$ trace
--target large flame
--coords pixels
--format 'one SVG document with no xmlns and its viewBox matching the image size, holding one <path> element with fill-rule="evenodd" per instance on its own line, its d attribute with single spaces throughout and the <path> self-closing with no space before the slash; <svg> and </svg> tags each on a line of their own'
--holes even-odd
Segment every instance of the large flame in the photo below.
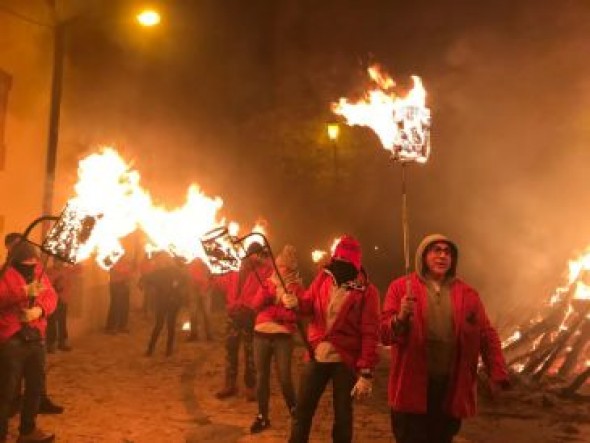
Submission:
<svg viewBox="0 0 590 443">
<path fill-rule="evenodd" d="M 569 285 L 575 284 L 574 294 L 573 299 L 579 299 L 590 300 L 590 249 L 588 249 L 576 260 L 569 262 Z"/>
<path fill-rule="evenodd" d="M 384 148 L 390 151 L 394 159 L 405 162 L 412 161 L 423 163 L 427 162 L 430 152 L 430 111 L 426 106 L 426 93 L 421 80 L 418 76 L 412 76 L 413 82 L 413 87 L 405 97 L 398 96 L 393 90 L 396 85 L 392 78 L 381 71 L 378 65 L 373 65 L 367 70 L 374 85 L 366 92 L 364 97 L 355 102 L 351 102 L 346 98 L 342 98 L 332 105 L 333 112 L 346 118 L 348 125 L 356 125 L 369 127 L 377 134 Z"/>
<path fill-rule="evenodd" d="M 140 186 L 140 174 L 131 168 L 115 150 L 107 147 L 96 153 L 91 155 L 80 161 L 78 171 L 79 179 L 75 187 L 76 196 L 68 201 L 68 207 L 73 208 L 81 216 L 92 216 L 96 218 L 96 223 L 89 238 L 79 250 L 76 259 L 81 262 L 95 252 L 97 261 L 102 268 L 108 269 L 125 253 L 120 240 L 140 228 L 146 234 L 147 241 L 145 248 L 148 252 L 163 250 L 188 262 L 198 257 L 209 263 L 200 240 L 204 234 L 214 228 L 226 225 L 226 220 L 220 216 L 219 212 L 223 205 L 222 198 L 206 196 L 197 185 L 191 185 L 188 190 L 185 205 L 172 209 L 154 205 L 150 194 Z M 228 228 L 231 233 L 237 234 L 239 227 L 235 222 L 230 222 Z"/>
</svg>

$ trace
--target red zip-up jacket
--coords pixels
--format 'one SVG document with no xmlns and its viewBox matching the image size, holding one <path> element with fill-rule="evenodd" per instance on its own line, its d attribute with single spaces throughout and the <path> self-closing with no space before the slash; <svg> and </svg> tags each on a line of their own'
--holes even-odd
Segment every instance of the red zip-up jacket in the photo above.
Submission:
<svg viewBox="0 0 590 443">
<path fill-rule="evenodd" d="M 379 324 L 379 293 L 375 286 L 367 281 L 365 290 L 350 289 L 330 330 L 326 331 L 326 320 L 327 310 L 333 285 L 333 277 L 323 269 L 314 280 L 306 291 L 298 293 L 300 314 L 312 316 L 308 327 L 308 339 L 314 350 L 321 341 L 328 341 L 332 344 L 344 363 L 354 370 L 365 369 L 373 369 L 378 362 Z"/>
<path fill-rule="evenodd" d="M 22 328 L 21 318 L 22 310 L 29 307 L 29 300 L 26 288 L 26 282 L 22 275 L 12 267 L 8 267 L 4 276 L 0 281 L 0 342 L 6 341 Z M 42 275 L 40 281 L 43 288 L 35 299 L 34 306 L 38 306 L 42 308 L 43 312 L 42 317 L 27 324 L 38 329 L 44 338 L 47 321 L 46 323 L 46 318 L 54 312 L 57 302 L 57 294 L 53 288 L 47 276 L 42 271 L 42 267 L 38 264 L 35 268 L 35 279 L 39 281 L 39 276 Z"/>
<path fill-rule="evenodd" d="M 269 322 L 273 322 L 281 325 L 288 329 L 290 333 L 294 333 L 296 329 L 297 313 L 295 309 L 287 309 L 282 302 L 276 300 L 276 287 L 271 279 L 267 279 L 264 285 L 259 288 L 252 302 L 252 308 L 257 311 L 256 324 L 260 324 Z M 296 283 L 287 284 L 287 290 L 292 293 L 296 293 L 302 287 Z"/>
<path fill-rule="evenodd" d="M 464 418 L 475 415 L 476 410 L 476 392 L 478 360 L 481 354 L 491 380 L 499 383 L 508 379 L 506 366 L 497 333 L 491 325 L 479 296 L 475 290 L 459 279 L 454 279 L 450 284 L 450 295 L 452 302 L 454 329 L 457 344 L 454 365 L 451 371 L 449 395 L 445 403 L 445 411 L 455 418 Z M 400 310 L 401 299 L 406 295 L 406 277 L 399 278 L 391 283 L 385 298 L 381 320 L 381 334 L 383 343 L 391 346 L 391 366 L 388 393 L 389 403 L 393 410 L 400 412 L 417 413 L 426 413 L 428 376 L 426 348 L 427 331 L 426 318 L 427 287 L 417 274 L 413 273 L 410 277 L 410 289 L 412 296 L 416 298 L 414 313 L 410 319 L 409 331 L 402 335 L 395 335 L 392 330 L 392 320 Z"/>
<path fill-rule="evenodd" d="M 213 279 L 213 285 L 219 288 L 225 293 L 227 310 L 229 314 L 236 312 L 243 308 L 254 309 L 253 304 L 253 300 L 257 292 L 261 285 L 261 281 L 264 282 L 271 275 L 273 270 L 271 264 L 267 262 L 261 265 L 257 265 L 255 269 L 245 269 L 238 271 L 233 271 Z M 240 272 L 246 273 L 243 277 L 242 283 L 240 288 Z"/>
</svg>

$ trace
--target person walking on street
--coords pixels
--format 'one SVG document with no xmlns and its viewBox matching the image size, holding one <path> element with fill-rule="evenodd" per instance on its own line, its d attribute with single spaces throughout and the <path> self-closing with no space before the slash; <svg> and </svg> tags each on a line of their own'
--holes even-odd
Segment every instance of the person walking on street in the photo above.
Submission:
<svg viewBox="0 0 590 443">
<path fill-rule="evenodd" d="M 24 379 L 24 395 L 21 409 L 18 442 L 53 442 L 54 435 L 43 431 L 35 425 L 44 384 L 45 364 L 45 353 L 44 338 L 47 318 L 55 309 L 57 302 L 57 296 L 41 266 L 34 246 L 25 240 L 19 240 L 11 247 L 10 260 L 4 274 L 0 277 L 0 367 L 3 377 L 0 393 L 0 442 L 7 440 L 8 425 L 13 399 L 22 378 Z"/>
<path fill-rule="evenodd" d="M 110 334 L 123 333 L 129 333 L 128 324 L 130 301 L 130 289 L 133 270 L 130 259 L 124 254 L 111 268 L 109 271 L 110 284 L 109 282 L 110 301 L 105 331 Z"/>
<path fill-rule="evenodd" d="M 239 271 L 235 271 L 213 278 L 212 284 L 219 288 L 225 293 L 227 314 L 225 346 L 226 351 L 225 372 L 225 386 L 215 395 L 219 400 L 234 396 L 238 393 L 236 384 L 238 372 L 238 363 L 240 347 L 240 343 L 243 342 L 244 350 L 244 379 L 246 399 L 250 401 L 255 401 L 256 372 L 254 363 L 253 348 L 253 337 L 255 313 L 252 307 L 253 299 L 263 282 L 271 275 L 272 269 L 266 250 L 258 243 L 253 243 L 248 246 L 246 253 L 247 257 L 243 260 Z"/>
<path fill-rule="evenodd" d="M 210 318 L 211 305 L 210 282 L 210 272 L 203 260 L 199 258 L 195 258 L 188 266 L 190 277 L 190 298 L 189 302 L 190 318 L 190 330 L 189 341 L 197 341 L 199 337 L 198 331 L 199 317 L 202 317 L 203 329 L 203 335 L 206 341 L 211 341 L 213 338 L 211 331 Z"/>
<path fill-rule="evenodd" d="M 146 355 L 151 356 L 154 352 L 157 341 L 165 322 L 167 326 L 166 356 L 172 355 L 173 351 L 176 329 L 177 318 L 181 305 L 186 301 L 188 294 L 189 276 L 184 264 L 180 263 L 170 256 L 167 252 L 159 251 L 154 255 L 155 269 L 144 277 L 144 284 L 151 289 L 154 298 L 155 316 L 155 324 L 147 348 Z"/>
<path fill-rule="evenodd" d="M 250 429 L 252 433 L 259 433 L 270 427 L 269 410 L 271 363 L 274 358 L 282 392 L 289 413 L 293 415 L 296 402 L 295 392 L 292 380 L 291 366 L 293 349 L 293 335 L 296 330 L 297 313 L 295 304 L 289 304 L 289 298 L 286 296 L 277 272 L 273 273 L 260 288 L 253 301 L 253 307 L 257 313 L 254 329 L 254 349 L 257 378 L 257 389 L 258 413 Z M 298 266 L 295 247 L 287 244 L 276 260 L 276 264 L 287 290 L 291 293 L 296 293 L 302 289 L 302 283 L 298 270 Z"/>
<path fill-rule="evenodd" d="M 332 440 L 338 443 L 351 443 L 353 436 L 353 398 L 362 398 L 371 395 L 373 371 L 378 359 L 377 349 L 379 338 L 379 294 L 377 288 L 370 283 L 361 265 L 361 246 L 355 238 L 345 235 L 340 240 L 336 247 L 330 263 L 320 272 L 306 291 L 300 292 L 298 300 L 288 293 L 284 296 L 286 305 L 299 304 L 300 315 L 309 317 L 308 339 L 314 350 L 314 354 L 304 368 L 301 378 L 294 417 L 291 424 L 290 443 L 305 443 L 309 441 L 312 422 L 318 403 L 328 383 L 332 381 L 334 417 Z"/>
<path fill-rule="evenodd" d="M 72 280 L 76 271 L 74 267 L 59 260 L 53 258 L 53 263 L 51 267 L 46 270 L 53 287 L 58 295 L 58 301 L 56 309 L 52 315 L 48 317 L 46 347 L 48 353 L 55 353 L 56 349 L 63 351 L 71 351 L 71 347 L 68 342 L 67 316 L 68 308 L 68 303 L 72 288 Z"/>
<path fill-rule="evenodd" d="M 477 366 L 481 354 L 488 372 L 490 387 L 493 391 L 508 385 L 508 375 L 497 332 L 490 323 L 482 302 L 476 290 L 457 277 L 458 251 L 456 244 L 443 235 L 436 234 L 425 237 L 416 250 L 416 271 L 408 276 L 401 277 L 391 283 L 385 298 L 381 322 L 382 343 L 391 347 L 391 363 L 388 393 L 393 434 L 397 443 L 451 443 L 461 427 L 461 420 L 476 414 Z M 409 294 L 406 288 L 409 278 Z"/>
</svg>

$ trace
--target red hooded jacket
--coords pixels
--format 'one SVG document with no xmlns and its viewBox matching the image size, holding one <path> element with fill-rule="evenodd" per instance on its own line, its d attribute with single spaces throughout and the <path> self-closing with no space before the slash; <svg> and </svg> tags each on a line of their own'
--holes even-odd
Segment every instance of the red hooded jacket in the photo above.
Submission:
<svg viewBox="0 0 590 443">
<path fill-rule="evenodd" d="M 379 293 L 375 286 L 367 282 L 366 290 L 350 289 L 331 329 L 326 333 L 327 320 L 326 315 L 334 280 L 332 276 L 323 269 L 314 280 L 307 290 L 299 293 L 299 306 L 301 315 L 310 315 L 311 319 L 308 328 L 308 339 L 314 350 L 321 341 L 329 341 L 334 347 L 340 356 L 343 362 L 354 370 L 361 369 L 373 369 L 378 361 L 377 349 L 379 341 Z"/>
<path fill-rule="evenodd" d="M 281 325 L 288 329 L 290 333 L 294 333 L 296 329 L 297 313 L 295 309 L 287 309 L 281 302 L 276 300 L 276 287 L 271 279 L 267 279 L 264 285 L 260 287 L 252 301 L 252 308 L 258 312 L 256 318 L 256 324 L 260 324 L 269 322 L 273 322 Z M 300 285 L 296 283 L 288 284 L 286 289 L 292 293 L 296 293 L 300 289 Z"/>
<path fill-rule="evenodd" d="M 29 301 L 26 282 L 22 275 L 12 267 L 8 267 L 5 274 L 0 281 L 0 342 L 5 342 L 22 328 L 21 318 L 22 310 L 29 307 Z M 29 325 L 38 329 L 43 337 L 45 336 L 46 323 L 46 319 L 55 309 L 57 302 L 57 295 L 50 282 L 47 276 L 43 274 L 40 280 L 43 288 L 35 299 L 34 306 L 38 306 L 42 308 L 43 314 L 39 319 L 29 322 Z M 42 272 L 42 267 L 38 264 L 35 268 L 35 279 L 38 280 Z"/>
<path fill-rule="evenodd" d="M 233 271 L 213 279 L 213 285 L 219 288 L 225 293 L 227 310 L 230 314 L 238 311 L 243 308 L 254 309 L 253 301 L 256 294 L 261 285 L 261 281 L 264 282 L 271 275 L 273 270 L 271 264 L 266 262 L 261 265 L 258 265 L 254 268 L 245 268 L 238 271 Z"/>
<path fill-rule="evenodd" d="M 490 378 L 494 382 L 502 382 L 508 379 L 506 366 L 497 332 L 491 325 L 483 305 L 477 292 L 463 281 L 454 277 L 457 264 L 457 246 L 445 237 L 437 234 L 425 238 L 418 248 L 416 255 L 416 272 L 410 275 L 410 293 L 415 299 L 414 313 L 410 318 L 409 329 L 404 333 L 396 335 L 392 329 L 392 321 L 400 310 L 401 300 L 406 294 L 406 277 L 399 278 L 391 283 L 385 298 L 381 321 L 381 334 L 383 343 L 391 346 L 391 366 L 388 391 L 389 403 L 394 411 L 424 414 L 427 410 L 428 365 L 427 360 L 427 287 L 423 277 L 425 272 L 424 253 L 429 245 L 441 241 L 449 244 L 453 250 L 453 261 L 449 274 L 449 295 L 451 299 L 454 332 L 456 340 L 455 357 L 450 374 L 449 393 L 444 406 L 447 413 L 456 418 L 464 418 L 475 415 L 476 409 L 476 398 L 477 370 L 480 354 L 482 357 Z"/>
</svg>

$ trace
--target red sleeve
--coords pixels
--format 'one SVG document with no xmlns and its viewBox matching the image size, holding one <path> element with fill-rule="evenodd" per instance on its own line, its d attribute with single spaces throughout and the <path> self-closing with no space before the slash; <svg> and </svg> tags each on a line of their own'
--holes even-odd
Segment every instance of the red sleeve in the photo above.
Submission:
<svg viewBox="0 0 590 443">
<path fill-rule="evenodd" d="M 377 289 L 374 285 L 370 285 L 367 290 L 364 296 L 365 298 L 361 321 L 361 332 L 362 338 L 361 351 L 361 355 L 357 363 L 357 369 L 369 368 L 373 369 L 376 365 L 379 359 L 378 352 L 380 321 L 380 310 L 379 293 Z"/>
<path fill-rule="evenodd" d="M 387 346 L 403 341 L 403 336 L 394 334 L 394 330 L 392 322 L 394 318 L 398 315 L 400 308 L 402 299 L 405 293 L 405 283 L 404 279 L 396 279 L 391 283 L 385 296 L 383 308 L 381 315 L 380 328 L 380 334 L 382 343 Z"/>
<path fill-rule="evenodd" d="M 14 284 L 11 280 L 10 271 L 8 271 L 4 276 L 0 282 L 0 309 L 7 308 L 22 303 L 26 299 L 26 295 L 25 288 L 23 285 Z"/>
<path fill-rule="evenodd" d="M 275 294 L 274 285 L 267 280 L 264 285 L 260 286 L 257 291 L 252 300 L 251 305 L 252 309 L 258 311 L 264 307 L 265 305 L 269 303 L 269 300 L 274 300 Z"/>
<path fill-rule="evenodd" d="M 300 314 L 305 315 L 313 315 L 313 307 L 314 301 L 319 292 L 320 289 L 327 276 L 324 271 L 321 271 L 316 277 L 306 291 L 301 288 L 300 287 L 297 291 L 298 300 L 299 304 L 299 310 Z"/>
<path fill-rule="evenodd" d="M 508 373 L 506 363 L 501 348 L 501 343 L 497 332 L 490 322 L 482 302 L 478 295 L 479 307 L 479 314 L 478 316 L 481 320 L 481 351 L 482 359 L 486 368 L 488 375 L 492 381 L 497 382 L 508 380 Z"/>
</svg>

